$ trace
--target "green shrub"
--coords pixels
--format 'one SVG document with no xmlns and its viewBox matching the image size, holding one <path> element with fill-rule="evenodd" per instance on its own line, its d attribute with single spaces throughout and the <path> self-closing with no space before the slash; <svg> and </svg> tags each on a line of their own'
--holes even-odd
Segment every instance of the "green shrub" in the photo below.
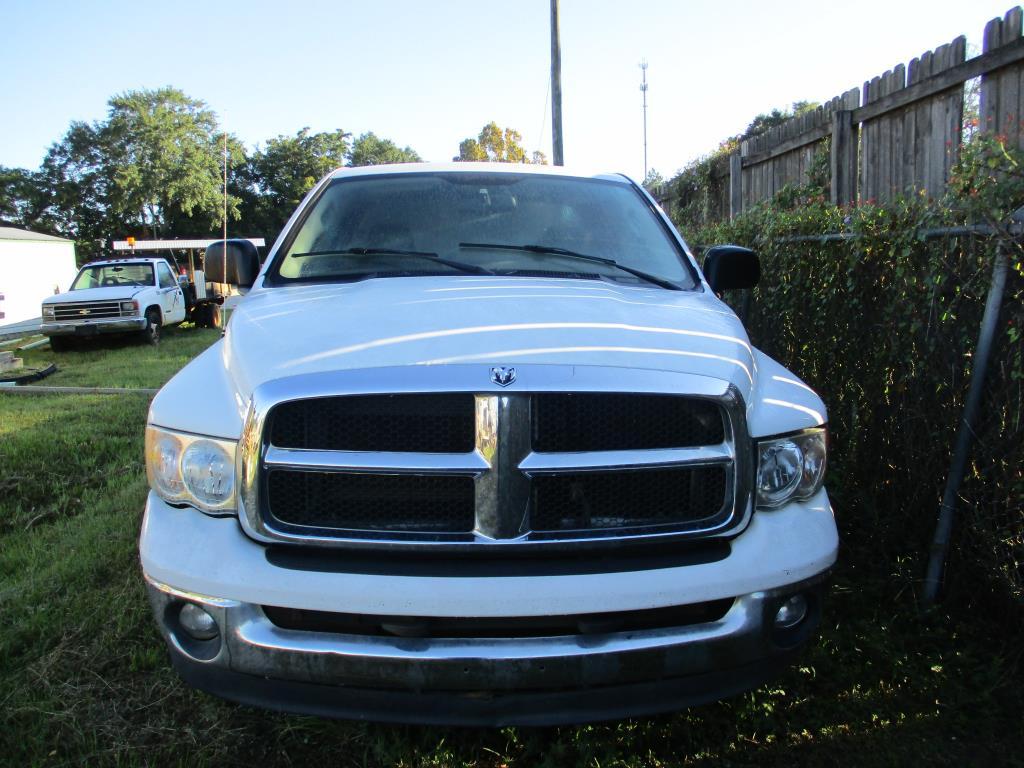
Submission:
<svg viewBox="0 0 1024 768">
<path fill-rule="evenodd" d="M 707 244 L 735 242 L 757 249 L 762 261 L 762 281 L 753 294 L 747 326 L 754 343 L 805 378 L 826 400 L 834 444 L 829 479 L 846 548 L 853 568 L 887 568 L 910 581 L 921 577 L 949 466 L 951 450 L 969 384 L 972 361 L 997 247 L 1009 253 L 1011 270 L 967 479 L 961 491 L 960 516 L 946 584 L 963 596 L 978 593 L 978 575 L 1015 604 L 1024 604 L 1024 349 L 1019 334 L 1024 321 L 1022 246 L 1007 230 L 1008 217 L 1024 200 L 1021 156 L 996 137 L 983 137 L 966 146 L 952 176 L 948 198 L 936 202 L 913 196 L 887 205 L 831 206 L 822 187 L 787 188 L 771 202 L 730 221 L 687 232 L 689 242 Z M 997 234 L 927 237 L 927 229 L 987 222 Z M 799 239 L 839 232 L 845 239 Z"/>
</svg>

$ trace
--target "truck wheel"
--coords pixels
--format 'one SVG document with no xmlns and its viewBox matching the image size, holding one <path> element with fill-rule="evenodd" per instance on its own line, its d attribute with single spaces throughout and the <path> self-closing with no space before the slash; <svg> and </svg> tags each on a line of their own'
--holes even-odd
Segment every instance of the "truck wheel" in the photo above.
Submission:
<svg viewBox="0 0 1024 768">
<path fill-rule="evenodd" d="M 209 321 L 207 327 L 219 329 L 223 327 L 223 322 L 224 314 L 221 306 L 215 304 L 209 305 L 209 313 L 208 317 Z"/>
<path fill-rule="evenodd" d="M 49 341 L 52 351 L 57 352 L 65 352 L 71 350 L 73 347 L 72 339 L 64 336 L 49 336 Z"/>
<path fill-rule="evenodd" d="M 158 310 L 154 308 L 150 308 L 146 312 L 145 316 L 147 321 L 147 326 L 142 332 L 142 336 L 147 343 L 154 346 L 159 344 L 161 335 L 161 327 L 160 314 Z"/>
<path fill-rule="evenodd" d="M 208 324 L 208 308 L 206 304 L 198 304 L 191 310 L 191 319 L 196 328 L 205 328 Z"/>
</svg>

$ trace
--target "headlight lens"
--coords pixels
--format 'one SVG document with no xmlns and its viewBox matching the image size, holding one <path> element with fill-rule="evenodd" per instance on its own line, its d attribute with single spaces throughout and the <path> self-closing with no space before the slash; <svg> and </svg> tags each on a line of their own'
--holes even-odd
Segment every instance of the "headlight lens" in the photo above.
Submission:
<svg viewBox="0 0 1024 768">
<path fill-rule="evenodd" d="M 185 486 L 195 499 L 208 506 L 215 507 L 221 506 L 232 497 L 234 482 L 234 463 L 232 455 L 217 443 L 207 440 L 200 440 L 191 444 L 184 452 L 181 459 L 182 473 Z"/>
<path fill-rule="evenodd" d="M 185 488 L 181 475 L 180 466 L 182 451 L 182 443 L 176 436 L 151 429 L 147 431 L 147 472 L 152 488 L 169 500 L 180 500 L 184 498 Z M 154 438 L 150 444 L 150 432 Z"/>
<path fill-rule="evenodd" d="M 53 319 L 55 316 L 55 307 L 52 305 L 42 305 L 42 317 L 46 319 Z"/>
<path fill-rule="evenodd" d="M 827 462 L 826 429 L 822 427 L 806 430 L 799 434 L 782 438 L 760 441 L 758 445 L 758 461 L 756 481 L 757 491 L 757 506 L 764 508 L 774 508 L 782 505 L 793 499 L 807 498 L 818 492 L 822 486 Z"/>
<path fill-rule="evenodd" d="M 133 314 L 138 313 L 139 306 L 137 301 L 131 300 L 133 301 L 125 301 L 121 302 L 121 309 L 122 313 Z"/>
<path fill-rule="evenodd" d="M 235 442 L 170 431 L 148 425 L 146 432 L 146 466 L 150 486 L 166 501 L 189 504 L 207 512 L 233 512 L 236 508 L 234 481 Z"/>
</svg>

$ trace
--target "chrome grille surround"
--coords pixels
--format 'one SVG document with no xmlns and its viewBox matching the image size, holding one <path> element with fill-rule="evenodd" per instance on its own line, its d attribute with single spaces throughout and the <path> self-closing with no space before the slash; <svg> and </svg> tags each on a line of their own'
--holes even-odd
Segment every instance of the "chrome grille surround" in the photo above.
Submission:
<svg viewBox="0 0 1024 768">
<path fill-rule="evenodd" d="M 725 381 L 693 374 L 593 366 L 517 365 L 517 382 L 505 389 L 489 382 L 487 365 L 447 365 L 365 369 L 300 375 L 267 382 L 253 391 L 237 456 L 240 522 L 248 534 L 259 541 L 327 547 L 424 549 L 463 551 L 489 545 L 518 550 L 584 546 L 628 542 L 665 541 L 735 535 L 745 527 L 751 515 L 752 450 L 745 421 L 745 405 L 737 389 Z M 388 531 L 380 535 L 280 524 L 267 507 L 266 477 L 272 469 L 394 475 L 464 476 L 474 480 L 475 526 L 471 533 L 408 533 Z M 278 448 L 269 442 L 268 417 L 275 406 L 292 400 L 375 394 L 425 394 L 442 392 L 465 392 L 474 394 L 476 431 L 475 449 L 465 453 L 364 452 Z M 713 465 L 727 468 L 722 512 L 703 522 L 632 529 L 618 528 L 536 532 L 529 528 L 529 503 L 533 476 L 695 467 Z M 543 453 L 530 451 L 531 395 L 544 392 L 641 393 L 709 399 L 719 403 L 726 420 L 724 441 L 714 446 L 579 452 Z"/>
<path fill-rule="evenodd" d="M 121 307 L 122 302 L 132 301 L 129 299 L 120 299 L 118 300 L 74 302 L 63 302 L 50 305 L 54 307 L 54 320 L 68 321 L 105 319 L 138 316 L 138 310 L 127 312 L 123 311 Z"/>
</svg>

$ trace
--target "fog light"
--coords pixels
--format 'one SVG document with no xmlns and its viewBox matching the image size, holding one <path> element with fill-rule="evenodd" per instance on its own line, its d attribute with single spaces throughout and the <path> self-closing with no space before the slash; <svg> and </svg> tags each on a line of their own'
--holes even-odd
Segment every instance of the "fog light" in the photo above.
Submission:
<svg viewBox="0 0 1024 768">
<path fill-rule="evenodd" d="M 198 640 L 209 640 L 217 637 L 219 631 L 215 619 L 206 611 L 198 605 L 188 603 L 182 607 L 179 613 L 179 621 L 182 627 L 189 635 Z"/>
<path fill-rule="evenodd" d="M 785 601 L 777 611 L 774 621 L 774 625 L 776 629 L 789 629 L 794 627 L 800 623 L 806 616 L 808 612 L 808 604 L 806 598 L 802 595 L 794 595 Z"/>
</svg>

